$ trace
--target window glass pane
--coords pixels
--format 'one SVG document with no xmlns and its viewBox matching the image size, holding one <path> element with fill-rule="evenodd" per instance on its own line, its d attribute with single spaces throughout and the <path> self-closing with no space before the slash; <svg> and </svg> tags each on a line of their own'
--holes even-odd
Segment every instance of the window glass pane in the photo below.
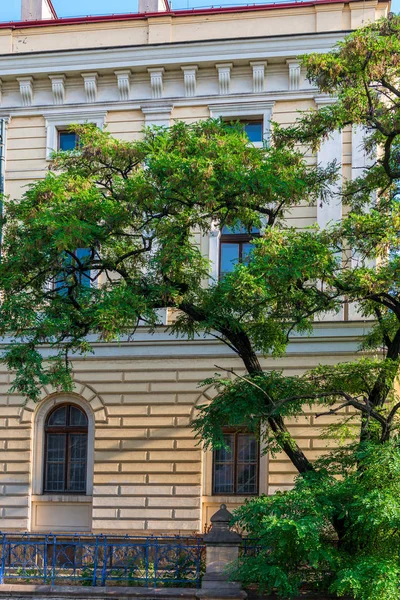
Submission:
<svg viewBox="0 0 400 600">
<path fill-rule="evenodd" d="M 241 223 L 237 223 L 237 224 L 229 226 L 228 225 L 224 225 L 222 229 L 222 234 L 232 235 L 237 234 L 243 234 L 247 233 L 245 228 Z"/>
<path fill-rule="evenodd" d="M 46 491 L 50 492 L 55 491 L 61 492 L 64 491 L 64 463 L 48 463 L 47 468 L 47 476 Z"/>
<path fill-rule="evenodd" d="M 78 136 L 73 132 L 59 132 L 59 150 L 66 151 L 74 150 L 77 146 L 78 140 Z"/>
<path fill-rule="evenodd" d="M 254 245 L 250 243 L 243 243 L 242 246 L 242 262 L 246 264 L 248 263 L 251 257 L 251 254 L 254 250 Z"/>
<path fill-rule="evenodd" d="M 237 494 L 253 494 L 257 493 L 258 484 L 257 477 L 258 451 L 258 442 L 254 436 L 246 433 L 242 433 L 237 435 Z"/>
<path fill-rule="evenodd" d="M 74 406 L 71 406 L 70 411 L 70 425 L 78 426 L 83 427 L 83 426 L 87 426 L 87 418 L 84 412 L 78 408 Z"/>
<path fill-rule="evenodd" d="M 45 480 L 46 480 L 45 487 L 46 491 L 64 491 L 65 456 L 65 450 L 66 434 L 54 434 L 48 433 L 47 438 L 46 467 Z"/>
<path fill-rule="evenodd" d="M 226 235 L 249 234 L 249 230 L 243 224 L 239 223 L 231 226 L 225 225 L 223 226 L 221 232 L 224 235 Z M 250 234 L 257 234 L 260 232 L 259 228 L 255 227 L 251 227 L 250 230 Z"/>
<path fill-rule="evenodd" d="M 68 484 L 69 491 L 83 492 L 86 488 L 86 466 L 87 444 L 87 438 L 86 434 L 71 434 L 69 440 L 69 452 L 70 458 Z"/>
<path fill-rule="evenodd" d="M 53 433 L 49 433 L 47 437 L 47 461 L 58 462 L 65 462 L 65 434 Z"/>
<path fill-rule="evenodd" d="M 232 462 L 234 459 L 233 451 L 234 449 L 234 434 L 224 434 L 224 440 L 227 448 L 221 448 L 215 451 L 215 462 Z"/>
<path fill-rule="evenodd" d="M 90 249 L 86 248 L 78 248 L 75 253 L 77 258 L 80 262 L 84 264 L 88 260 L 91 255 Z M 86 287 L 90 287 L 91 283 L 90 276 L 90 270 L 84 270 L 80 275 L 80 283 Z"/>
<path fill-rule="evenodd" d="M 244 129 L 248 137 L 250 142 L 263 142 L 263 125 L 262 121 L 251 121 L 244 124 Z"/>
<path fill-rule="evenodd" d="M 228 463 L 224 464 L 222 463 L 220 464 L 215 464 L 214 469 L 214 494 L 223 494 L 225 493 L 230 494 L 234 492 L 233 471 L 234 473 L 233 464 Z"/>
<path fill-rule="evenodd" d="M 227 447 L 219 449 L 214 452 L 214 461 L 213 466 L 214 472 L 213 476 L 214 486 L 213 493 L 215 494 L 234 493 L 234 434 L 224 434 L 224 440 Z"/>
<path fill-rule="evenodd" d="M 86 492 L 86 463 L 71 463 L 70 467 L 69 486 L 68 491 L 73 492 Z"/>
<path fill-rule="evenodd" d="M 222 275 L 227 273 L 232 272 L 239 259 L 239 244 L 235 243 L 221 243 L 221 265 L 220 270 Z"/>
<path fill-rule="evenodd" d="M 253 494 L 257 493 L 257 464 L 237 464 L 237 494 Z"/>
<path fill-rule="evenodd" d="M 53 412 L 50 416 L 48 420 L 48 426 L 65 426 L 66 424 L 66 406 L 63 406 Z"/>
<path fill-rule="evenodd" d="M 246 434 L 238 434 L 238 438 L 237 442 L 238 446 L 238 452 L 237 454 L 238 458 L 238 462 L 253 462 L 257 461 L 257 440 L 253 436 Z"/>
<path fill-rule="evenodd" d="M 70 434 L 69 446 L 70 450 L 70 461 L 82 461 L 86 460 L 86 453 L 87 437 L 85 433 L 81 434 Z"/>
</svg>

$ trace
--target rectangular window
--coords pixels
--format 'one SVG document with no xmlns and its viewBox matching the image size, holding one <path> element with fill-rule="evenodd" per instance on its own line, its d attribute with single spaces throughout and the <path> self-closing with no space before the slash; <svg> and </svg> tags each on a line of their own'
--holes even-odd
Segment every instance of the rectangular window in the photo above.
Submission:
<svg viewBox="0 0 400 600">
<path fill-rule="evenodd" d="M 260 230 L 254 226 L 250 230 L 246 230 L 242 224 L 239 223 L 234 226 L 223 226 L 220 239 L 220 279 L 234 270 L 235 266 L 239 263 L 248 264 L 253 247 L 251 240 L 260 236 Z"/>
<path fill-rule="evenodd" d="M 255 436 L 247 432 L 240 430 L 226 430 L 224 436 L 226 447 L 215 451 L 213 457 L 213 495 L 257 495 L 259 487 L 258 481 L 259 477 L 259 445 Z"/>
<path fill-rule="evenodd" d="M 73 150 L 77 148 L 79 142 L 79 138 L 76 133 L 69 131 L 58 131 L 58 150 L 65 151 L 69 151 Z"/>
<path fill-rule="evenodd" d="M 79 270 L 80 264 L 84 265 L 91 256 L 91 251 L 87 248 L 79 248 L 74 252 L 76 260 L 66 253 L 63 262 L 62 269 L 60 273 L 57 277 L 54 284 L 55 289 L 57 289 L 60 294 L 65 294 L 67 291 L 66 281 L 69 275 L 74 274 L 82 286 L 87 287 L 91 287 L 91 273 L 90 269 L 81 271 Z"/>
<path fill-rule="evenodd" d="M 237 119 L 233 118 L 227 121 L 233 125 L 240 125 L 243 129 L 247 136 L 249 140 L 249 142 L 253 143 L 262 144 L 263 140 L 263 119 Z"/>
</svg>

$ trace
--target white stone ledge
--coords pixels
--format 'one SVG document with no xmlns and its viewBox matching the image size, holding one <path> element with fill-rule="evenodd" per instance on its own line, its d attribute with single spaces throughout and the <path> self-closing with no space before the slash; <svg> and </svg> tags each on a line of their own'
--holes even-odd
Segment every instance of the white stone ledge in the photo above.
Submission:
<svg viewBox="0 0 400 600">
<path fill-rule="evenodd" d="M 32 502 L 49 503 L 49 502 L 64 503 L 92 503 L 92 496 L 75 494 L 44 494 L 42 495 L 31 495 Z"/>
</svg>

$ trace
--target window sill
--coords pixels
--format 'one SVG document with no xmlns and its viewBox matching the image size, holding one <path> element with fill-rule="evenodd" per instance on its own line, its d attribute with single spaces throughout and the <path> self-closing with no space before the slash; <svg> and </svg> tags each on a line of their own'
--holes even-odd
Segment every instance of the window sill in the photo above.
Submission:
<svg viewBox="0 0 400 600">
<path fill-rule="evenodd" d="M 92 496 L 87 495 L 71 494 L 44 494 L 40 495 L 32 495 L 32 502 L 44 502 L 73 503 L 92 503 Z"/>
<path fill-rule="evenodd" d="M 238 495 L 230 494 L 232 495 L 224 495 L 206 495 L 202 497 L 203 502 L 212 503 L 244 503 L 246 499 L 255 498 L 259 497 L 260 494 Z"/>
</svg>

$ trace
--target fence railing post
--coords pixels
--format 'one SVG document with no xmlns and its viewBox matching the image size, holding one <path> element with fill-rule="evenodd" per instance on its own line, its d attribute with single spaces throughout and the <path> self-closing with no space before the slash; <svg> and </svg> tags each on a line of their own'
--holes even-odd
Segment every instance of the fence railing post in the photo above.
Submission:
<svg viewBox="0 0 400 600">
<path fill-rule="evenodd" d="M 1 550 L 2 548 L 0 567 L 0 584 L 4 583 L 5 568 L 6 560 L 6 534 L 1 535 Z"/>
<path fill-rule="evenodd" d="M 232 514 L 227 509 L 225 504 L 221 504 L 220 508 L 211 518 L 212 527 L 209 533 L 204 536 L 204 541 L 206 548 L 206 571 L 202 581 L 202 589 L 198 591 L 196 595 L 201 598 L 207 598 L 212 599 L 228 597 L 234 599 L 246 598 L 247 594 L 241 589 L 241 584 L 231 580 L 229 569 L 232 564 L 238 560 L 239 552 L 239 548 L 242 542 L 241 534 L 231 531 L 229 525 L 232 518 Z"/>
</svg>

